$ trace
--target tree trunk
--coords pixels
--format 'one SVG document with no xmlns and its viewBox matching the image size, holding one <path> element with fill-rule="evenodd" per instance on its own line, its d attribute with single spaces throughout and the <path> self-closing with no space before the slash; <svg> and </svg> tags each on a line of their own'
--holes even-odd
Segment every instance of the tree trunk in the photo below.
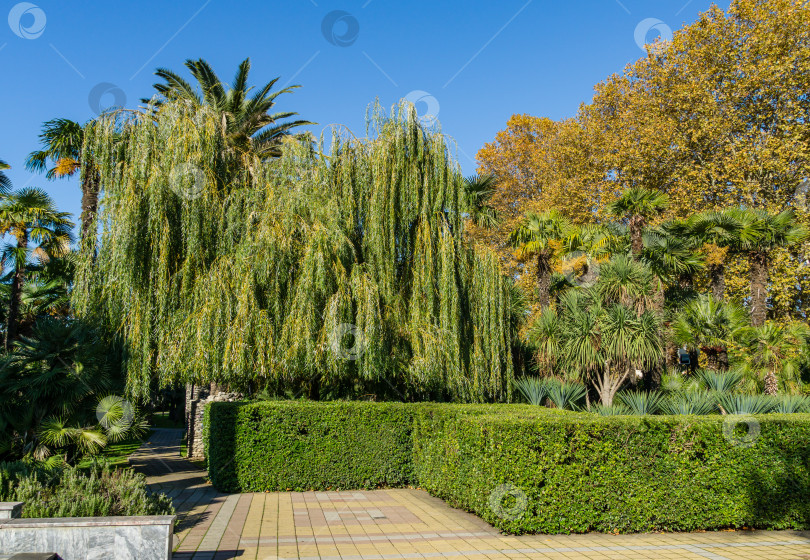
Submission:
<svg viewBox="0 0 810 560">
<path fill-rule="evenodd" d="M 19 314 L 21 303 L 22 289 L 24 284 L 26 272 L 25 255 L 22 262 L 17 264 L 12 280 L 10 288 L 10 298 L 6 329 L 5 348 L 9 350 L 13 341 L 17 338 L 18 334 L 19 320 Z M 17 237 L 17 247 L 25 254 L 27 253 L 28 241 L 28 234 L 25 230 L 22 234 Z"/>
<path fill-rule="evenodd" d="M 768 273 L 769 259 L 767 253 L 762 251 L 754 251 L 749 254 L 750 278 L 750 309 L 751 321 L 753 326 L 759 326 L 763 325 L 767 317 L 767 303 L 769 274 Z"/>
<path fill-rule="evenodd" d="M 551 265 L 549 256 L 543 252 L 539 252 L 537 258 L 537 282 L 538 300 L 543 310 L 550 306 Z"/>
<path fill-rule="evenodd" d="M 639 260 L 643 249 L 643 243 L 642 232 L 645 220 L 642 216 L 634 215 L 629 219 L 629 229 L 631 241 L 631 249 L 634 260 Z"/>
<path fill-rule="evenodd" d="M 764 385 L 764 391 L 766 395 L 777 395 L 779 387 L 777 377 L 774 370 L 769 370 L 765 376 Z"/>
<path fill-rule="evenodd" d="M 728 371 L 728 365 L 729 367 L 728 359 L 727 348 L 722 346 L 717 347 L 702 347 L 701 350 L 707 357 L 707 367 L 716 372 L 724 372 Z"/>
<path fill-rule="evenodd" d="M 655 278 L 655 290 L 653 296 L 653 307 L 658 313 L 663 314 L 665 305 L 665 290 L 663 281 L 659 278 Z"/>
<path fill-rule="evenodd" d="M 312 378 L 310 382 L 308 394 L 308 398 L 313 401 L 320 401 L 320 376 L 317 375 Z"/>
<path fill-rule="evenodd" d="M 88 247 L 92 247 L 95 253 L 96 229 L 96 217 L 98 205 L 98 200 L 100 184 L 100 179 L 98 171 L 94 166 L 90 166 L 82 180 L 81 215 L 80 246 L 83 248 Z"/>
<path fill-rule="evenodd" d="M 729 368 L 728 352 L 726 346 L 718 347 L 718 363 L 719 371 L 723 372 L 727 372 Z"/>
<path fill-rule="evenodd" d="M 708 265 L 708 271 L 710 282 L 711 293 L 714 298 L 721 301 L 724 297 L 725 289 L 725 266 L 721 264 Z"/>
</svg>

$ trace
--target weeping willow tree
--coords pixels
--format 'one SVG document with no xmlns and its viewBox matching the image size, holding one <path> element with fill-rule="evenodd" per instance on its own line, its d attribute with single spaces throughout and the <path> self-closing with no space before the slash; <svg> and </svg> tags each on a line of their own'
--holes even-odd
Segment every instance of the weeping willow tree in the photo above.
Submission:
<svg viewBox="0 0 810 560">
<path fill-rule="evenodd" d="M 327 156 L 323 136 L 318 144 L 290 140 L 279 159 L 263 160 L 230 149 L 217 116 L 201 108 L 175 101 L 139 114 L 101 118 L 86 129 L 85 144 L 96 155 L 103 191 L 98 218 L 98 243 L 82 255 L 74 297 L 77 313 L 116 332 L 125 345 L 128 388 L 132 395 L 145 399 L 151 383 L 219 383 L 240 389 L 248 386 L 295 390 L 304 386 L 353 387 L 356 393 L 383 386 L 393 398 L 414 399 L 433 398 L 472 402 L 510 399 L 513 373 L 511 346 L 515 330 L 510 281 L 501 274 L 495 255 L 472 248 L 464 239 L 464 190 L 460 171 L 440 133 L 422 128 L 411 105 L 396 106 L 387 114 L 377 105 L 370 111 L 367 138 L 359 139 L 344 131 L 333 131 Z"/>
</svg>

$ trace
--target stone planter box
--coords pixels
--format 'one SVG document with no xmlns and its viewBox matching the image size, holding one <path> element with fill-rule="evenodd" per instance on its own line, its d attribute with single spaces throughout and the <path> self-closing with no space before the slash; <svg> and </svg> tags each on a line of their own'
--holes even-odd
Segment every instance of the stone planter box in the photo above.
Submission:
<svg viewBox="0 0 810 560">
<path fill-rule="evenodd" d="M 175 516 L 139 516 L 135 517 L 106 517 L 27 519 L 0 519 L 0 558 L 18 553 L 55 553 L 63 560 L 170 560 L 172 555 L 172 538 Z"/>
</svg>

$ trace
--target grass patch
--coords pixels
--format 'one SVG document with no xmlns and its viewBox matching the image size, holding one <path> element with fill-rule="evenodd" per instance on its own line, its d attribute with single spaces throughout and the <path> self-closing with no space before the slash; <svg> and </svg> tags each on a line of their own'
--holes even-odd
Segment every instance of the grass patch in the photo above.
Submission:
<svg viewBox="0 0 810 560">
<path fill-rule="evenodd" d="M 113 468 L 129 467 L 128 456 L 136 451 L 151 435 L 151 430 L 141 438 L 134 437 L 115 443 L 110 443 L 96 456 L 83 458 L 75 467 L 83 470 L 90 468 L 97 461 L 103 459 Z"/>
</svg>

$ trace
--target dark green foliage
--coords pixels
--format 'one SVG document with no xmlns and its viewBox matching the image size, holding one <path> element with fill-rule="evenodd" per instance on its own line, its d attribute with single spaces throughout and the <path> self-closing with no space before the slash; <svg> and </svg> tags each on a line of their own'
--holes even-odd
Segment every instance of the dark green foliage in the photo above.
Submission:
<svg viewBox="0 0 810 560">
<path fill-rule="evenodd" d="M 0 362 L 0 459 L 13 460 L 30 457 L 40 461 L 57 453 L 71 463 L 88 454 L 97 454 L 106 444 L 142 434 L 146 428 L 134 408 L 119 396 L 123 390 L 123 383 L 115 369 L 116 350 L 106 343 L 98 331 L 80 321 L 43 318 L 34 323 L 30 337 L 23 337 L 15 343 L 13 351 Z"/>
<path fill-rule="evenodd" d="M 85 471 L 75 468 L 56 468 L 48 469 L 21 462 L 0 463 L 0 501 L 24 501 L 23 517 L 30 518 L 116 516 L 155 515 L 174 515 L 174 509 L 170 498 L 164 494 L 151 494 L 147 492 L 144 476 L 129 469 L 112 470 L 108 465 L 96 465 Z"/>
<path fill-rule="evenodd" d="M 502 530 L 512 533 L 682 531 L 744 527 L 783 529 L 810 528 L 810 415 L 774 415 L 758 418 L 760 432 L 750 448 L 725 439 L 722 416 L 634 416 L 608 417 L 521 405 L 266 402 L 253 404 L 215 403 L 208 408 L 207 450 L 211 480 L 222 491 L 292 490 L 417 485 L 455 506 L 471 511 Z M 504 484 L 526 494 L 527 508 L 521 515 L 499 517 L 490 506 L 492 493 Z"/>
<path fill-rule="evenodd" d="M 396 403 L 337 402 L 323 404 L 301 401 L 297 402 L 264 402 L 249 404 L 233 404 L 219 403 L 209 406 L 205 425 L 206 453 L 211 482 L 222 491 L 287 491 L 390 487 L 401 486 L 411 482 L 411 442 L 412 408 Z"/>
</svg>

